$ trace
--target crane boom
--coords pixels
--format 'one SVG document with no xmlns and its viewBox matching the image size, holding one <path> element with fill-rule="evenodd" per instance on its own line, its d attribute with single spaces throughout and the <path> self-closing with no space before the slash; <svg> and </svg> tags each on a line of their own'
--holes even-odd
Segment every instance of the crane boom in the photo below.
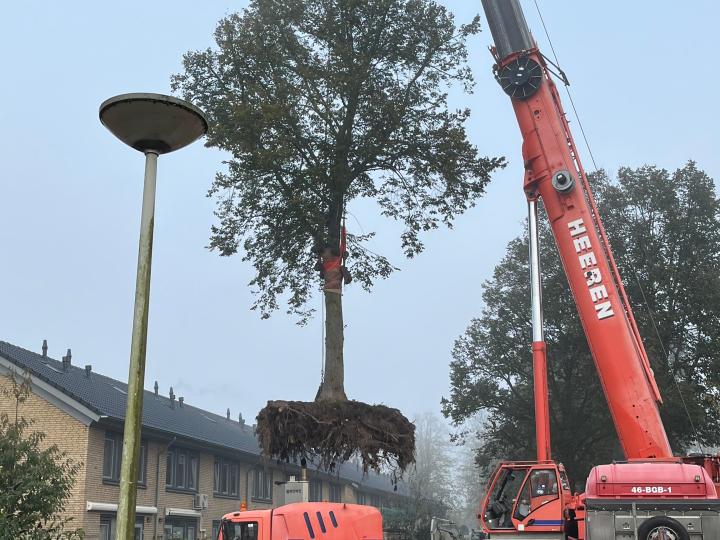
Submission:
<svg viewBox="0 0 720 540">
<path fill-rule="evenodd" d="M 570 131 L 557 88 L 552 79 L 545 57 L 541 54 L 528 29 L 518 0 L 482 0 L 495 45 L 496 77 L 511 100 L 523 138 L 522 151 L 525 167 L 524 190 L 529 200 L 542 199 L 558 249 L 622 447 L 627 458 L 670 458 L 672 451 L 657 408 L 661 398 L 620 279 L 604 229 Z"/>
<path fill-rule="evenodd" d="M 566 85 L 564 73 L 541 54 L 528 29 L 518 0 L 482 0 L 494 41 L 495 77 L 510 98 L 523 139 L 524 189 L 528 201 L 529 215 L 534 384 L 537 448 L 537 461 L 500 461 L 491 477 L 478 516 L 482 527 L 492 538 L 564 540 L 619 540 L 633 537 L 637 540 L 700 538 L 707 540 L 720 538 L 720 456 L 702 455 L 674 458 L 658 411 L 661 398 L 589 184 L 577 151 L 551 70 L 551 65 Z M 536 211 L 538 200 L 542 200 L 618 436 L 628 461 L 592 467 L 583 493 L 573 493 L 563 465 L 550 459 L 546 358 L 542 327 Z M 702 521 L 702 527 L 688 520 L 689 515 Z M 580 413 L 578 421 L 593 421 Z"/>
</svg>

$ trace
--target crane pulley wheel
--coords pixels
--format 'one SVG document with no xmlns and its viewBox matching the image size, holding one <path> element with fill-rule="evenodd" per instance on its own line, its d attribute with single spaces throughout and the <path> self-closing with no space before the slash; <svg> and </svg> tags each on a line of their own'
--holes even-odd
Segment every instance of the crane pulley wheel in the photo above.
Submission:
<svg viewBox="0 0 720 540">
<path fill-rule="evenodd" d="M 526 56 L 519 56 L 499 69 L 497 76 L 498 81 L 502 88 L 510 97 L 518 99 L 526 99 L 532 96 L 539 88 L 541 84 L 543 76 L 543 70 L 539 63 L 535 60 Z"/>
</svg>

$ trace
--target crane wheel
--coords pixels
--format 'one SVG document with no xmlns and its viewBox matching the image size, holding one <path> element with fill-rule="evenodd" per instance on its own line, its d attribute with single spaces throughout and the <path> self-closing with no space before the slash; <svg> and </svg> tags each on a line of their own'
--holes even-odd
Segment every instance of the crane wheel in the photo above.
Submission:
<svg viewBox="0 0 720 540">
<path fill-rule="evenodd" d="M 658 516 L 646 520 L 638 529 L 638 540 L 690 540 L 689 532 L 676 520 L 665 516 Z"/>
</svg>

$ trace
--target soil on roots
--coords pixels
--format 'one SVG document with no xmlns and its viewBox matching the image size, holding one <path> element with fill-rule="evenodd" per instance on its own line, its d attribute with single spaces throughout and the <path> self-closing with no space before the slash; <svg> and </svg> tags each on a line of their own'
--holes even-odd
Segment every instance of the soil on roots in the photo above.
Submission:
<svg viewBox="0 0 720 540">
<path fill-rule="evenodd" d="M 264 455 L 285 461 L 298 461 L 303 458 L 318 458 L 320 467 L 329 470 L 357 455 L 362 459 L 363 470 L 386 471 L 391 468 L 395 476 L 402 474 L 409 465 L 414 462 L 415 426 L 397 410 L 383 405 L 370 405 L 356 401 L 328 401 L 310 402 L 288 401 L 271 401 L 258 413 L 256 432 Z"/>
</svg>

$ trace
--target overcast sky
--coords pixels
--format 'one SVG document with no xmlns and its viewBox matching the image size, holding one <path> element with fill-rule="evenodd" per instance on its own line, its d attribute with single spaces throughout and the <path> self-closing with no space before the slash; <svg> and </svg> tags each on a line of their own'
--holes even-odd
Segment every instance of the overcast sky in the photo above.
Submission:
<svg viewBox="0 0 720 540">
<path fill-rule="evenodd" d="M 51 356 L 59 359 L 71 346 L 74 363 L 122 380 L 127 379 L 143 167 L 143 156 L 116 141 L 97 120 L 98 105 L 108 97 L 125 92 L 169 92 L 169 76 L 179 71 L 183 52 L 212 46 L 212 33 L 219 18 L 246 5 L 246 1 L 132 0 L 121 2 L 29 0 L 4 3 L 0 20 L 3 82 L 0 86 L 0 285 L 2 292 L 0 339 L 37 351 L 47 337 Z M 351 207 L 350 232 L 377 232 L 376 248 L 402 269 L 367 294 L 352 284 L 345 294 L 346 391 L 351 398 L 398 407 L 408 415 L 439 410 L 440 398 L 448 393 L 448 366 L 453 341 L 482 309 L 482 284 L 504 253 L 506 243 L 521 232 L 526 209 L 522 188 L 521 141 L 509 101 L 492 78 L 489 30 L 470 40 L 471 63 L 476 79 L 475 94 L 454 96 L 453 106 L 470 106 L 469 136 L 484 155 L 506 155 L 510 165 L 496 175 L 478 206 L 457 220 L 455 230 L 439 230 L 425 236 L 427 251 L 411 262 L 401 258 L 397 225 L 380 220 L 368 205 Z M 157 207 L 146 388 L 157 380 L 164 395 L 170 386 L 189 403 L 224 415 L 226 408 L 252 419 L 268 399 L 313 399 L 319 382 L 321 359 L 321 322 L 317 318 L 302 328 L 281 311 L 265 322 L 250 310 L 252 268 L 237 257 L 222 258 L 206 249 L 215 204 L 204 196 L 216 171 L 223 169 L 224 154 L 197 144 L 159 160 Z M 674 169 L 692 158 L 715 179 L 720 179 L 720 138 L 715 97 L 720 86 L 715 50 L 720 9 L 716 0 L 607 0 L 600 2 L 539 1 L 561 64 L 571 80 L 573 94 L 599 167 L 652 164 Z M 461 24 L 481 10 L 480 1 L 445 0 Z M 527 20 L 544 53 L 550 54 L 533 2 L 523 0 Z M 576 137 L 587 169 L 593 168 L 576 127 Z"/>
</svg>

